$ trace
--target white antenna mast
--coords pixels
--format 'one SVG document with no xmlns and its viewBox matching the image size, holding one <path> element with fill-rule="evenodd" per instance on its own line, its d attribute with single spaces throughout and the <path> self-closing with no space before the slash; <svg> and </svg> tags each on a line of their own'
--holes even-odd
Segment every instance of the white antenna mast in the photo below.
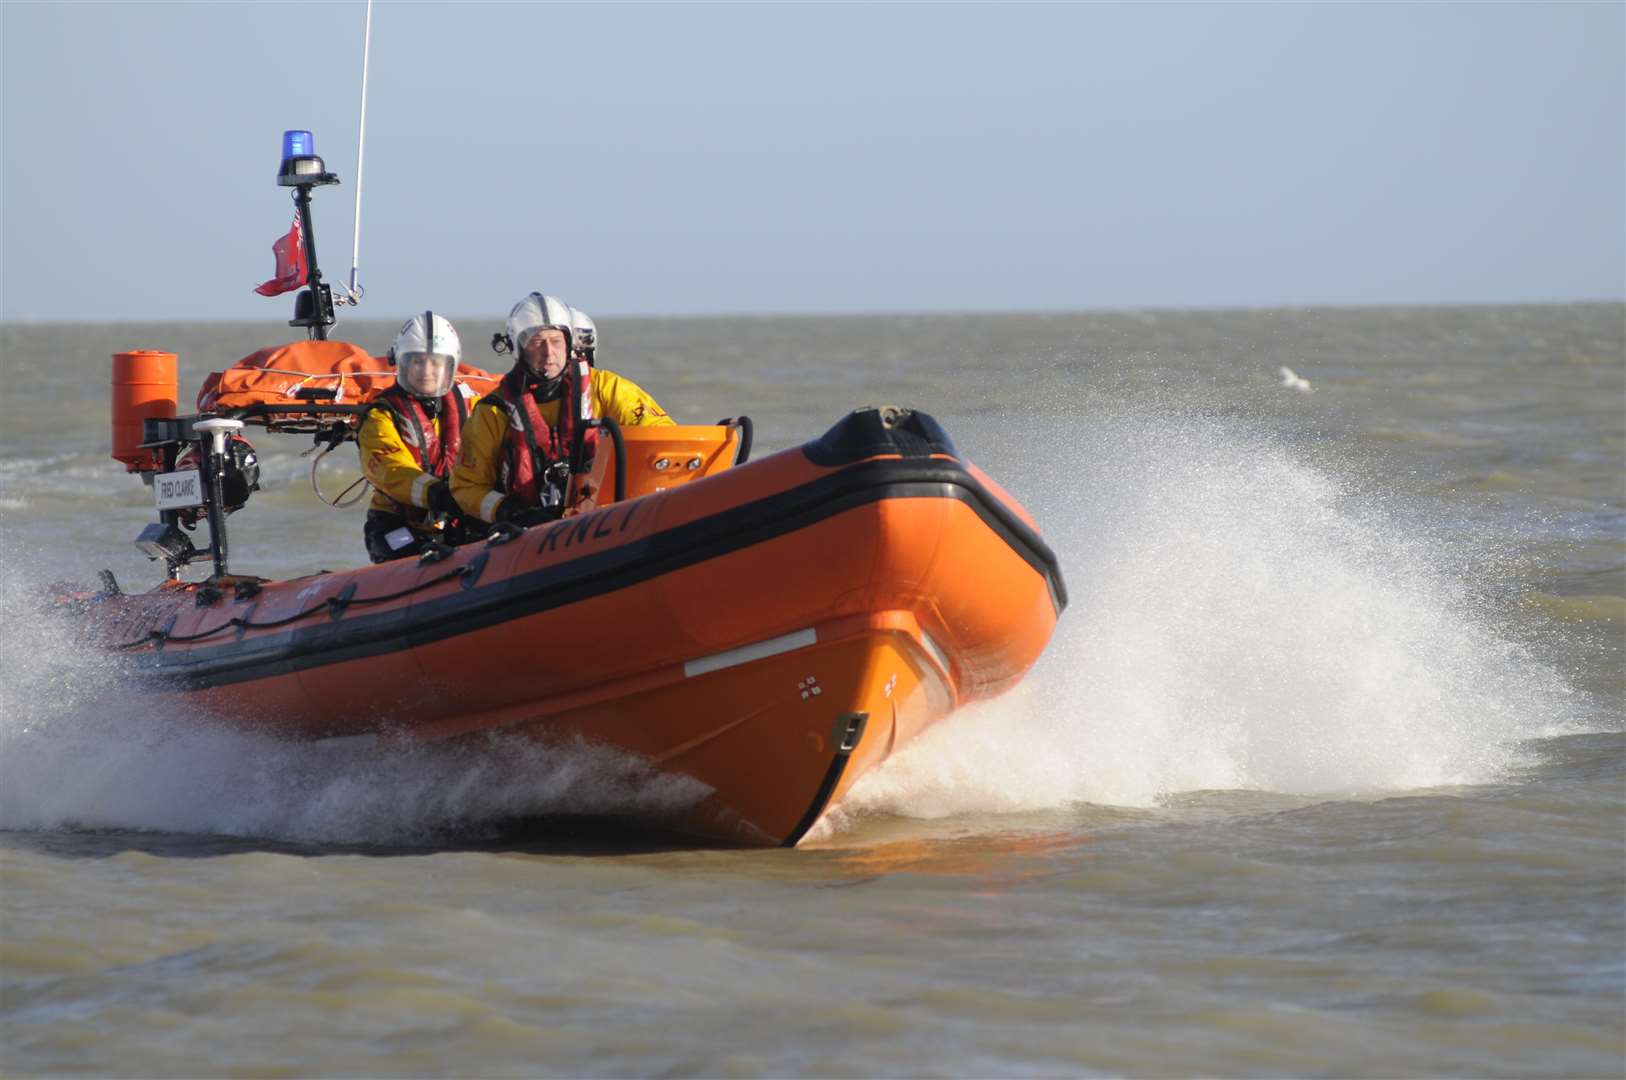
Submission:
<svg viewBox="0 0 1626 1080">
<path fill-rule="evenodd" d="M 348 286 L 350 305 L 358 304 L 364 291 L 358 282 L 364 147 L 365 143 L 365 126 L 372 5 L 372 0 L 367 0 L 365 25 L 358 138 L 352 267 Z"/>
</svg>

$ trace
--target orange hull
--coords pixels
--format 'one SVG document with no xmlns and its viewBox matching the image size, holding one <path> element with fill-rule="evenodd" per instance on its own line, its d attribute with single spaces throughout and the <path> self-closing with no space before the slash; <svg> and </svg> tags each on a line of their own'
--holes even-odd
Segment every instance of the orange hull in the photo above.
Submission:
<svg viewBox="0 0 1626 1080">
<path fill-rule="evenodd" d="M 307 740 L 362 735 L 426 741 L 455 740 L 501 731 L 544 740 L 579 739 L 625 751 L 696 782 L 697 801 L 670 826 L 727 843 L 793 845 L 858 778 L 961 704 L 1000 693 L 1021 678 L 1044 648 L 1066 599 L 1056 562 L 1020 507 L 956 455 L 947 440 L 894 433 L 858 412 L 816 442 L 730 469 L 708 459 L 681 483 L 628 485 L 629 500 L 535 527 L 504 543 L 472 543 L 427 566 L 411 560 L 275 583 L 167 585 L 142 596 L 103 598 L 95 620 L 109 641 L 126 648 L 156 687 L 232 720 Z M 693 428 L 627 431 L 629 463 L 656 457 L 662 432 L 681 441 Z"/>
</svg>

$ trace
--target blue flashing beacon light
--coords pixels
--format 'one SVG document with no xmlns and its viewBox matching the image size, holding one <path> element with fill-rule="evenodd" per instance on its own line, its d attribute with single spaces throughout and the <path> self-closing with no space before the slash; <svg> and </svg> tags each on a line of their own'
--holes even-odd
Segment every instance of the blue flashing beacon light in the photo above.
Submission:
<svg viewBox="0 0 1626 1080">
<path fill-rule="evenodd" d="M 283 133 L 282 155 L 277 184 L 284 186 L 300 186 L 336 183 L 338 178 L 326 172 L 324 163 L 314 150 L 314 138 L 309 130 L 288 130 Z"/>
<path fill-rule="evenodd" d="M 283 141 L 282 160 L 286 163 L 290 158 L 311 156 L 315 155 L 313 138 L 310 131 L 302 130 L 288 130 L 283 133 Z"/>
</svg>

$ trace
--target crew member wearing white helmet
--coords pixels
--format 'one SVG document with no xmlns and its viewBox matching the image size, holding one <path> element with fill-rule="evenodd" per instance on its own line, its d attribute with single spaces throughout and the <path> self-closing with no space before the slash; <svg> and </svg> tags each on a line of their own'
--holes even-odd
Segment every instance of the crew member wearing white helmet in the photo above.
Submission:
<svg viewBox="0 0 1626 1080">
<path fill-rule="evenodd" d="M 447 483 L 460 452 L 468 406 L 454 379 L 462 355 L 458 333 L 448 320 L 428 310 L 406 321 L 387 355 L 396 370 L 396 384 L 376 397 L 360 428 L 358 441 L 362 470 L 375 489 L 363 531 L 369 555 L 375 563 L 417 554 L 432 536 L 455 543 L 463 539 L 457 522 L 463 515 Z M 431 519 L 444 514 L 453 524 L 442 531 L 435 528 Z"/>
<path fill-rule="evenodd" d="M 508 318 L 506 341 L 519 357 L 496 391 L 481 400 L 471 414 L 460 457 L 451 477 L 451 491 L 467 516 L 486 522 L 512 522 L 525 525 L 561 515 L 568 492 L 570 458 L 578 431 L 587 420 L 610 416 L 622 426 L 672 425 L 673 421 L 652 397 L 631 381 L 591 365 L 591 352 L 573 356 L 588 338 L 577 327 L 591 328 L 591 321 L 557 298 L 533 292 L 515 305 Z"/>
<path fill-rule="evenodd" d="M 596 365 L 597 332 L 595 323 L 587 314 L 579 309 L 571 308 L 573 333 L 572 338 L 573 356 L 587 360 L 589 365 Z"/>
</svg>

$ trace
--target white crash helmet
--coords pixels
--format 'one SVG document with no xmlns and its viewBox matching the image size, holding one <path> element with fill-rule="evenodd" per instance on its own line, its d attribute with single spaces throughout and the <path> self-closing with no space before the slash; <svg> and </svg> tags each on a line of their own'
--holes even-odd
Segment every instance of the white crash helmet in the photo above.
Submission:
<svg viewBox="0 0 1626 1080">
<path fill-rule="evenodd" d="M 514 306 L 509 315 L 506 326 L 508 336 L 515 353 L 522 353 L 526 344 L 537 332 L 548 329 L 558 329 L 566 334 L 567 344 L 574 344 L 573 308 L 556 297 L 533 292 Z"/>
<path fill-rule="evenodd" d="M 409 319 L 402 327 L 388 354 L 391 364 L 397 368 L 397 384 L 414 396 L 424 399 L 438 399 L 451 391 L 457 366 L 461 361 L 461 343 L 456 330 L 449 320 L 430 311 L 426 311 Z"/>
<path fill-rule="evenodd" d="M 596 348 L 596 326 L 591 317 L 579 309 L 571 308 L 572 324 L 574 332 L 572 342 L 575 349 L 579 354 L 591 358 Z"/>
</svg>

